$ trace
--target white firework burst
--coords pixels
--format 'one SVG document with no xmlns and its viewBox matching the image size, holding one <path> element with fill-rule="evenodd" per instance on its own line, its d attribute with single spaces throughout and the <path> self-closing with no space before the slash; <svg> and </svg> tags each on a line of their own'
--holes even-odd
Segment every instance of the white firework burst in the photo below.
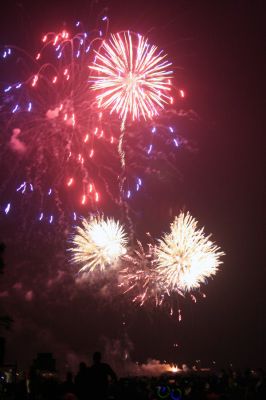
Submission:
<svg viewBox="0 0 266 400">
<path fill-rule="evenodd" d="M 82 220 L 81 226 L 78 226 L 72 240 L 73 247 L 69 249 L 72 254 L 72 261 L 79 264 L 83 265 L 79 272 L 92 271 L 96 269 L 103 270 L 107 267 L 115 264 L 122 256 L 126 254 L 126 248 L 128 241 L 128 239 L 123 226 L 117 221 L 111 218 L 104 219 L 103 217 L 94 216 L 90 218 Z"/>
<path fill-rule="evenodd" d="M 148 43 L 148 40 L 139 34 L 128 31 L 111 35 L 111 37 L 108 41 L 104 41 L 100 49 L 96 54 L 94 64 L 89 67 L 99 74 L 91 77 L 94 83 L 91 88 L 98 92 L 97 98 L 99 107 L 110 109 L 110 112 L 116 111 L 124 122 L 129 115 L 134 120 L 138 120 L 141 116 L 146 120 L 158 115 L 158 110 L 164 108 L 165 104 L 172 104 L 173 98 L 170 96 L 172 72 L 169 68 L 171 63 L 166 60 L 166 56 L 162 51 L 158 51 L 157 47 Z"/>
<path fill-rule="evenodd" d="M 199 288 L 201 284 L 205 282 L 207 278 L 216 274 L 219 266 L 222 262 L 219 258 L 224 254 L 216 244 L 210 240 L 210 236 L 204 236 L 204 229 L 197 229 L 198 222 L 188 213 L 181 213 L 170 226 L 170 233 L 165 234 L 158 242 L 158 245 L 155 250 L 157 261 L 157 270 L 166 287 L 171 291 L 180 290 L 184 292 Z"/>
</svg>

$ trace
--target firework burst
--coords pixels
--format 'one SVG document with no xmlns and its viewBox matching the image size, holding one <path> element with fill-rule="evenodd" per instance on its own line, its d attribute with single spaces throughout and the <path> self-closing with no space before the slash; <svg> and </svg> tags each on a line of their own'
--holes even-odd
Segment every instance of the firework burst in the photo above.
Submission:
<svg viewBox="0 0 266 400">
<path fill-rule="evenodd" d="M 119 222 L 111 218 L 103 219 L 103 217 L 90 217 L 92 218 L 82 220 L 82 227 L 78 226 L 72 240 L 73 247 L 69 249 L 72 254 L 72 261 L 79 264 L 83 265 L 79 272 L 92 271 L 98 269 L 103 271 L 107 267 L 115 264 L 122 256 L 126 254 L 126 247 L 128 240 L 123 227 Z"/>
<path fill-rule="evenodd" d="M 72 35 L 65 30 L 44 34 L 39 51 L 33 56 L 22 49 L 4 46 L 0 53 L 1 63 L 7 71 L 6 79 L 10 79 L 10 71 L 17 71 L 17 76 L 9 82 L 0 86 L 0 125 L 2 133 L 0 140 L 0 158 L 4 161 L 0 176 L 3 183 L 0 189 L 0 207 L 7 214 L 12 214 L 17 209 L 22 211 L 24 227 L 30 218 L 43 223 L 55 224 L 62 230 L 68 229 L 69 220 L 75 220 L 86 212 L 96 212 L 107 199 L 115 204 L 128 204 L 131 197 L 144 187 L 145 178 L 142 174 L 161 177 L 161 171 L 176 171 L 176 153 L 186 142 L 176 130 L 174 124 L 176 120 L 184 117 L 183 111 L 169 109 L 157 119 L 153 118 L 166 105 L 174 101 L 170 95 L 172 73 L 169 69 L 170 63 L 166 61 L 166 56 L 142 36 L 131 32 L 116 34 L 107 39 L 108 31 L 108 18 L 104 16 L 98 27 L 90 32 L 80 32 L 82 24 L 78 21 Z M 120 118 L 111 118 L 109 113 L 104 112 L 105 108 L 117 112 L 124 122 L 143 119 L 141 123 L 127 125 L 126 137 L 123 143 L 125 129 L 121 132 L 122 125 Z M 158 160 L 161 164 L 159 169 L 152 160 Z M 88 74 L 88 64 L 91 68 Z"/>
<path fill-rule="evenodd" d="M 160 283 L 159 276 L 155 269 L 155 263 L 154 253 L 155 249 L 153 245 L 149 244 L 146 252 L 142 244 L 138 240 L 137 244 L 137 248 L 133 250 L 131 255 L 127 254 L 123 259 L 123 264 L 125 267 L 119 272 L 121 282 L 119 285 L 123 290 L 125 295 L 127 292 L 134 293 L 132 301 L 135 302 L 141 306 L 148 301 L 154 302 L 156 306 L 160 305 L 163 301 L 164 295 L 164 289 Z"/>
<path fill-rule="evenodd" d="M 119 33 L 112 35 L 110 41 L 104 41 L 100 49 L 96 54 L 94 63 L 90 68 L 98 73 L 90 78 L 93 80 L 92 88 L 99 93 L 97 96 L 98 105 L 104 109 L 108 108 L 112 114 L 115 110 L 122 120 L 122 126 L 129 115 L 134 120 L 138 120 L 141 116 L 146 120 L 158 115 L 158 110 L 162 109 L 165 105 L 173 102 L 173 98 L 170 96 L 172 71 L 168 70 L 170 65 L 162 51 L 159 52 L 156 46 L 149 45 L 148 40 L 139 34 L 128 31 L 127 32 Z"/>
<path fill-rule="evenodd" d="M 210 277 L 215 275 L 221 262 L 220 257 L 224 254 L 216 244 L 210 240 L 210 236 L 205 236 L 203 228 L 198 230 L 198 222 L 188 213 L 181 213 L 175 219 L 170 228 L 170 233 L 165 234 L 158 242 L 155 253 L 156 253 L 157 265 L 156 269 L 160 276 L 166 288 L 170 291 L 174 291 L 178 290 L 184 292 L 190 291 L 197 288 Z"/>
</svg>

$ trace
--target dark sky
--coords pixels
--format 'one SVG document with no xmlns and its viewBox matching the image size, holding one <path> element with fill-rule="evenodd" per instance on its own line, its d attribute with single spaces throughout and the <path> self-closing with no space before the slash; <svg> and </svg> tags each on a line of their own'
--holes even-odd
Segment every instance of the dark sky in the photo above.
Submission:
<svg viewBox="0 0 266 400">
<path fill-rule="evenodd" d="M 176 80 L 184 87 L 187 94 L 185 106 L 197 112 L 198 120 L 191 136 L 198 152 L 182 152 L 178 164 L 183 178 L 175 181 L 169 193 L 162 194 L 159 187 L 153 189 L 157 197 L 138 203 L 143 216 L 142 223 L 155 233 L 168 229 L 169 218 L 163 218 L 169 207 L 189 209 L 226 253 L 221 270 L 205 289 L 207 298 L 195 304 L 188 299 L 183 305 L 183 320 L 180 325 L 161 311 L 132 309 L 125 312 L 126 307 L 116 299 L 97 299 L 84 288 L 76 287 L 65 257 L 64 251 L 51 244 L 33 239 L 31 248 L 26 250 L 23 241 L 15 240 L 15 220 L 3 224 L 0 239 L 7 243 L 5 275 L 1 278 L 1 290 L 3 303 L 14 319 L 13 330 L 8 334 L 7 361 L 20 361 L 24 365 L 34 357 L 37 351 L 50 350 L 60 357 L 65 353 L 80 355 L 88 354 L 103 343 L 103 338 L 122 338 L 122 321 L 126 318 L 128 335 L 133 344 L 132 358 L 144 360 L 148 357 L 171 360 L 176 357 L 182 362 L 200 359 L 206 364 L 213 360 L 223 364 L 230 361 L 241 366 L 266 364 L 265 284 L 264 239 L 262 227 L 265 221 L 263 190 L 265 183 L 263 156 L 264 135 L 261 128 L 265 111 L 263 107 L 265 94 L 264 58 L 265 48 L 265 19 L 262 2 L 230 1 L 213 1 L 135 0 L 131 2 L 109 1 L 94 1 L 92 6 L 88 1 L 48 1 L 8 1 L 5 12 L 1 12 L 0 44 L 13 43 L 28 49 L 37 45 L 37 38 L 47 31 L 60 29 L 65 22 L 68 27 L 78 18 L 85 24 L 107 6 L 111 31 L 130 29 L 149 35 L 159 46 L 164 48 L 178 68 Z M 173 343 L 180 344 L 174 355 Z M 162 217 L 155 221 L 156 214 Z"/>
</svg>

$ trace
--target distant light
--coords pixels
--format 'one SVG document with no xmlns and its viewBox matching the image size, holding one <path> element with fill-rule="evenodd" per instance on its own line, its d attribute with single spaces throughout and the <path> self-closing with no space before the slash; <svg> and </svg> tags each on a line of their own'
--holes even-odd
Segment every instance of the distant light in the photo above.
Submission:
<svg viewBox="0 0 266 400">
<path fill-rule="evenodd" d="M 42 212 L 39 217 L 39 221 L 41 221 L 43 218 L 44 214 Z"/>
<path fill-rule="evenodd" d="M 76 56 L 78 59 L 80 55 L 80 50 L 78 50 Z"/>
<path fill-rule="evenodd" d="M 127 192 L 127 198 L 130 198 L 131 196 L 131 191 L 129 189 Z"/>
<path fill-rule="evenodd" d="M 101 38 L 103 34 L 101 30 L 99 30 L 99 34 Z"/>
<path fill-rule="evenodd" d="M 32 184 L 30 184 L 30 190 L 33 191 L 34 191 L 34 189 Z"/>
<path fill-rule="evenodd" d="M 77 21 L 76 23 L 76 27 L 78 27 L 80 25 L 80 21 Z"/>
<path fill-rule="evenodd" d="M 170 125 L 169 129 L 172 134 L 174 131 L 174 130 Z"/>
<path fill-rule="evenodd" d="M 139 177 L 138 179 L 138 183 L 141 187 L 142 183 L 142 181 Z"/>
<path fill-rule="evenodd" d="M 106 19 L 109 17 L 105 16 L 102 18 L 102 21 L 108 20 Z"/>
<path fill-rule="evenodd" d="M 50 196 L 52 192 L 52 191 L 51 187 L 48 192 L 49 197 Z"/>
<path fill-rule="evenodd" d="M 73 218 L 76 222 L 77 217 L 75 211 L 73 214 Z"/>
<path fill-rule="evenodd" d="M 49 220 L 50 225 L 53 221 L 53 215 L 51 215 L 49 219 Z"/>
<path fill-rule="evenodd" d="M 90 46 L 88 46 L 86 50 L 86 53 L 88 53 L 90 49 Z"/>
<path fill-rule="evenodd" d="M 29 102 L 28 107 L 28 111 L 29 113 L 32 109 L 32 104 L 33 103 Z"/>
<path fill-rule="evenodd" d="M 22 86 L 22 83 L 20 83 L 16 85 L 15 88 L 18 89 Z"/>
<path fill-rule="evenodd" d="M 156 127 L 153 127 L 151 131 L 153 132 L 151 133 L 155 133 L 156 131 Z"/>
<path fill-rule="evenodd" d="M 4 91 L 5 92 L 7 92 L 11 90 L 12 86 L 7 87 Z"/>
</svg>

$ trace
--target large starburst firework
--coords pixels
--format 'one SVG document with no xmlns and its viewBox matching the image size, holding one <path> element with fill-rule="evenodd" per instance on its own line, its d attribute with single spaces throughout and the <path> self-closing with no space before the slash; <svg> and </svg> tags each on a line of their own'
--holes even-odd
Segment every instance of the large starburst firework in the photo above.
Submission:
<svg viewBox="0 0 266 400">
<path fill-rule="evenodd" d="M 115 264 L 126 252 L 126 247 L 128 240 L 123 227 L 119 222 L 111 218 L 104 219 L 103 217 L 95 217 L 95 216 L 88 219 L 83 218 L 81 226 L 78 226 L 72 240 L 73 247 L 69 249 L 72 253 L 72 261 L 83 265 L 79 272 L 89 271 L 93 271 L 96 269 L 104 270 L 108 266 Z"/>
<path fill-rule="evenodd" d="M 224 254 L 216 244 L 210 240 L 210 235 L 205 237 L 203 228 L 197 229 L 198 222 L 188 213 L 180 213 L 171 225 L 170 232 L 164 235 L 159 241 L 156 251 L 156 256 L 158 264 L 156 268 L 161 277 L 166 287 L 173 291 L 180 290 L 184 292 L 199 288 L 200 284 L 204 283 L 207 278 L 216 274 L 219 266 L 222 262 L 219 258 Z"/>
<path fill-rule="evenodd" d="M 168 69 L 171 63 L 166 60 L 166 56 L 162 51 L 158 51 L 157 47 L 149 44 L 147 39 L 140 35 L 129 31 L 124 32 L 111 35 L 111 39 L 104 41 L 99 51 L 96 51 L 95 63 L 89 67 L 98 73 L 91 77 L 93 81 L 92 88 L 99 92 L 97 99 L 99 107 L 110 109 L 110 113 L 116 111 L 124 123 L 129 115 L 133 120 L 139 119 L 141 116 L 145 119 L 149 119 L 158 114 L 158 110 L 164 108 L 165 104 L 174 102 L 170 94 L 172 71 Z"/>
</svg>

